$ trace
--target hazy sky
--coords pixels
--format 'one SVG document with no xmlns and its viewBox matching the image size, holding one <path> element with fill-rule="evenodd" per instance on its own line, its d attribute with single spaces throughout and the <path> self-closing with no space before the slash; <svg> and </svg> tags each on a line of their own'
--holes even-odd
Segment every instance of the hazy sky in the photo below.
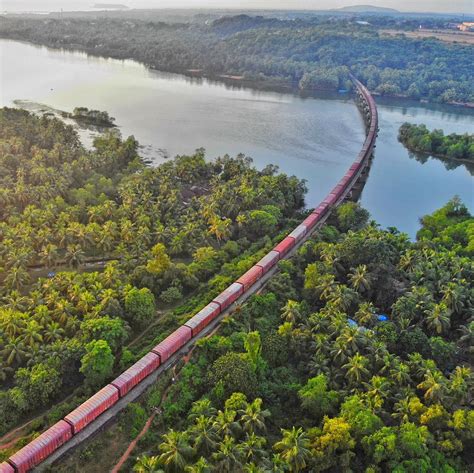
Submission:
<svg viewBox="0 0 474 473">
<path fill-rule="evenodd" d="M 46 11 L 63 9 L 70 10 L 91 9 L 95 3 L 121 3 L 133 8 L 183 8 L 187 7 L 200 8 L 251 8 L 284 9 L 325 9 L 336 8 L 349 5 L 366 4 L 393 8 L 403 11 L 457 12 L 474 14 L 474 0 L 359 0 L 232 0 L 0 0 L 0 10 L 15 11 Z"/>
</svg>

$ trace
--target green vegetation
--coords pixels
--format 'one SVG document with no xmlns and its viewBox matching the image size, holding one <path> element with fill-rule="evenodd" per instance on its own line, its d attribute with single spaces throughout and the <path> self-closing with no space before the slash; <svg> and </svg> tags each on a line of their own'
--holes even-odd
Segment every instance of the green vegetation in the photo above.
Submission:
<svg viewBox="0 0 474 473">
<path fill-rule="evenodd" d="M 115 127 L 114 123 L 115 119 L 109 115 L 106 111 L 90 110 L 85 107 L 78 107 L 74 109 L 72 114 L 68 113 L 64 113 L 65 116 L 73 119 L 77 121 L 102 127 Z"/>
<path fill-rule="evenodd" d="M 82 148 L 75 130 L 56 119 L 40 118 L 21 110 L 4 108 L 0 114 L 0 435 L 24 418 L 42 412 L 53 404 L 57 406 L 45 423 L 70 409 L 161 340 L 186 317 L 200 307 L 253 264 L 272 244 L 272 238 L 255 232 L 256 225 L 261 225 L 275 233 L 292 227 L 301 217 L 297 212 L 304 203 L 305 184 L 296 178 L 277 173 L 276 168 L 269 166 L 260 172 L 251 166 L 251 159 L 241 155 L 233 159 L 227 156 L 206 163 L 203 149 L 190 156 L 180 156 L 156 168 L 147 167 L 137 154 L 138 144 L 133 137 L 123 140 L 114 133 L 97 138 L 92 151 Z M 72 392 L 75 396 L 66 404 L 58 403 Z M 142 331 L 146 332 L 139 343 L 129 347 Z M 173 311 L 168 308 L 177 301 L 182 304 Z M 156 310 L 165 307 L 164 316 Z"/>
<path fill-rule="evenodd" d="M 360 25 L 345 16 L 333 18 L 311 16 L 283 19 L 242 15 L 226 16 L 206 22 L 187 18 L 177 23 L 166 23 L 152 17 L 144 18 L 138 15 L 106 18 L 71 17 L 66 20 L 4 17 L 0 19 L 0 37 L 23 40 L 60 48 L 79 49 L 92 54 L 124 59 L 133 58 L 156 69 L 184 73 L 191 72 L 211 77 L 234 76 L 261 85 L 298 87 L 303 90 L 320 89 L 334 90 L 351 88 L 347 75 L 351 72 L 368 86 L 370 90 L 381 95 L 400 96 L 450 103 L 474 102 L 474 85 L 472 79 L 472 47 L 468 45 L 447 44 L 435 39 L 409 39 L 402 35 L 391 37 L 384 36 L 382 29 L 388 26 L 412 28 L 420 26 L 417 19 L 401 21 L 392 17 L 370 17 L 370 25 Z"/>
<path fill-rule="evenodd" d="M 461 135 L 453 133 L 449 135 L 445 136 L 442 130 L 437 130 L 429 131 L 424 124 L 417 125 L 408 123 L 404 123 L 399 130 L 399 141 L 411 151 L 440 157 L 458 160 L 465 160 L 469 162 L 474 162 L 474 134 L 467 134 Z"/>
<path fill-rule="evenodd" d="M 382 231 L 374 223 L 368 224 L 368 214 L 353 204 L 343 204 L 320 234 L 304 244 L 293 259 L 279 263 L 281 272 L 271 280 L 263 293 L 252 298 L 222 324 L 219 333 L 200 341 L 189 364 L 185 365 L 163 404 L 163 415 L 156 418 L 146 440 L 139 444 L 139 459 L 129 461 L 123 471 L 307 472 L 338 471 L 371 472 L 467 472 L 472 462 L 472 442 L 474 438 L 474 414 L 471 408 L 474 380 L 471 369 L 474 321 L 472 241 L 465 240 L 455 228 L 461 224 L 474 225 L 474 219 L 456 198 L 434 214 L 423 218 L 418 242 L 413 243 L 395 230 Z"/>
</svg>

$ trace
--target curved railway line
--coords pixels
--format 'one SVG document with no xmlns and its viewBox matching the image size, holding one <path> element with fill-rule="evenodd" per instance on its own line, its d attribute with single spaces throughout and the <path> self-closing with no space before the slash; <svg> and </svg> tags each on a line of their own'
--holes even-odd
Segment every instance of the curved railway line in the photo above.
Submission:
<svg viewBox="0 0 474 473">
<path fill-rule="evenodd" d="M 366 137 L 363 146 L 356 159 L 343 177 L 321 203 L 308 217 L 256 264 L 212 301 L 118 377 L 0 465 L 0 473 L 23 473 L 33 470 L 40 471 L 57 460 L 66 453 L 93 435 L 118 414 L 125 406 L 143 393 L 160 375 L 177 361 L 197 340 L 208 335 L 220 322 L 223 317 L 261 288 L 278 270 L 277 263 L 281 260 L 290 257 L 316 229 L 320 228 L 335 207 L 345 200 L 357 200 L 367 176 L 373 156 L 378 129 L 378 118 L 376 104 L 366 87 L 351 76 L 356 88 L 357 102 L 366 123 Z"/>
</svg>

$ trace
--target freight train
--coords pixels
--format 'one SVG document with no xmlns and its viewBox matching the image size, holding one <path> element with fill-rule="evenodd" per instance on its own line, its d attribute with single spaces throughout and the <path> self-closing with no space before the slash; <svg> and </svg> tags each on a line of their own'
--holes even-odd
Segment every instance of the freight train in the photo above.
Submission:
<svg viewBox="0 0 474 473">
<path fill-rule="evenodd" d="M 297 227 L 256 264 L 212 301 L 127 370 L 98 392 L 0 465 L 0 473 L 24 473 L 34 468 L 115 404 L 201 332 L 223 312 L 243 295 L 252 289 L 269 271 L 322 222 L 333 208 L 347 197 L 373 154 L 378 127 L 378 119 L 375 101 L 366 88 L 357 79 L 353 78 L 363 114 L 367 125 L 365 142 L 355 161 L 343 177 L 315 210 Z"/>
</svg>

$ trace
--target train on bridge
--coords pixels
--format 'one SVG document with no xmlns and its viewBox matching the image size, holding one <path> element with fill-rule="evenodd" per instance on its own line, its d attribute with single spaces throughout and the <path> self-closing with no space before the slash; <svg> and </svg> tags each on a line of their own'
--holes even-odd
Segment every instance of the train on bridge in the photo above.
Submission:
<svg viewBox="0 0 474 473">
<path fill-rule="evenodd" d="M 196 337 L 234 303 L 245 295 L 284 258 L 319 226 L 336 206 L 345 200 L 351 198 L 356 184 L 369 165 L 373 154 L 378 128 L 378 117 L 375 101 L 364 85 L 352 77 L 356 90 L 358 102 L 366 124 L 366 138 L 357 158 L 346 173 L 322 202 L 308 217 L 266 255 L 243 275 L 186 322 L 123 373 L 54 425 L 13 455 L 5 462 L 0 465 L 0 473 L 25 473 L 39 465 L 57 450 L 107 411 Z"/>
</svg>

